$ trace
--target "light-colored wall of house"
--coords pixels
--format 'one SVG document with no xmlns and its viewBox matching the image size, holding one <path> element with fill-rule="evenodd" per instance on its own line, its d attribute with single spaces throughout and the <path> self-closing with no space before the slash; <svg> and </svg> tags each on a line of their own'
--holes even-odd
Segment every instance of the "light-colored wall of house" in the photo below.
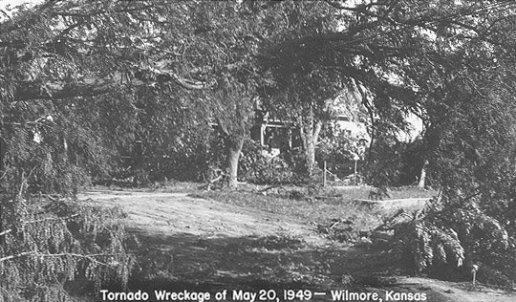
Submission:
<svg viewBox="0 0 516 302">
<path fill-rule="evenodd" d="M 330 122 L 334 128 L 333 127 L 334 131 L 339 132 L 345 131 L 346 132 L 350 135 L 350 137 L 357 139 L 364 139 L 369 142 L 370 141 L 370 137 L 367 131 L 367 128 L 365 124 L 360 122 L 347 121 L 339 120 L 335 120 Z"/>
<path fill-rule="evenodd" d="M 27 5 L 28 7 L 32 7 L 35 5 L 41 4 L 44 0 L 0 0 L 0 10 L 4 11 L 0 15 L 0 22 L 4 21 L 10 17 L 12 16 L 13 12 L 17 11 L 16 7 L 22 5 Z"/>
<path fill-rule="evenodd" d="M 408 123 L 408 131 L 399 130 L 396 134 L 397 139 L 401 142 L 409 143 L 414 141 L 419 135 L 421 135 L 424 129 L 423 122 L 419 117 L 413 114 L 408 114 L 406 118 L 406 122 Z M 342 131 L 349 131 L 351 137 L 358 139 L 364 139 L 370 142 L 370 137 L 367 131 L 366 123 L 347 121 L 335 120 L 337 121 L 332 121 L 335 130 Z"/>
<path fill-rule="evenodd" d="M 423 123 L 422 119 L 415 115 L 416 114 L 409 113 L 406 117 L 405 121 L 409 124 L 409 131 L 407 132 L 400 130 L 396 135 L 398 140 L 402 142 L 408 143 L 412 142 L 420 135 L 421 135 L 424 129 Z"/>
</svg>

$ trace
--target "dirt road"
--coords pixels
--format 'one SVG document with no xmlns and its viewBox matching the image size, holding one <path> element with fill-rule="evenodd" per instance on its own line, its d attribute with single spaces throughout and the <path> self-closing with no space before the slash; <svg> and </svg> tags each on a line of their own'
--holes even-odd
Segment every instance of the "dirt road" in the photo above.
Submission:
<svg viewBox="0 0 516 302">
<path fill-rule="evenodd" d="M 148 259 L 143 261 L 142 270 L 158 279 L 175 280 L 189 286 L 224 289 L 229 287 L 266 288 L 301 288 L 327 292 L 328 296 L 316 298 L 322 301 L 331 301 L 330 289 L 346 289 L 361 292 L 376 292 L 385 300 L 388 291 L 425 294 L 426 301 L 439 302 L 449 301 L 454 302 L 516 302 L 516 295 L 491 289 L 471 290 L 459 284 L 423 278 L 397 277 L 394 284 L 383 283 L 370 276 L 376 275 L 391 276 L 397 273 L 391 270 L 392 264 L 377 251 L 371 251 L 327 240 L 316 233 L 316 227 L 294 219 L 263 211 L 235 206 L 211 200 L 190 197 L 184 193 L 160 193 L 128 191 L 92 191 L 79 195 L 79 199 L 96 205 L 121 207 L 128 215 L 126 223 L 139 237 L 141 242 L 140 257 Z M 158 282 L 151 281 L 153 287 L 166 286 Z"/>
<path fill-rule="evenodd" d="M 188 233 L 192 235 L 215 237 L 269 236 L 276 235 L 312 237 L 316 235 L 312 227 L 300 224 L 299 221 L 290 220 L 282 216 L 271 213 L 224 204 L 216 201 L 190 197 L 185 193 L 158 193 L 111 191 L 96 191 L 79 195 L 79 199 L 84 200 L 89 199 L 93 204 L 120 207 L 129 214 L 128 226 L 150 234 L 171 235 L 181 233 Z"/>
</svg>

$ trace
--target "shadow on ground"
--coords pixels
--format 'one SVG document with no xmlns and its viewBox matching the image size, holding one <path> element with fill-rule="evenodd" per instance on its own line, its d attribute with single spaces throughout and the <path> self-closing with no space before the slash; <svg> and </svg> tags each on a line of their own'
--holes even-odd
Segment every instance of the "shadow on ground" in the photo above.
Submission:
<svg viewBox="0 0 516 302">
<path fill-rule="evenodd" d="M 284 301 L 285 290 L 309 290 L 313 293 L 323 291 L 323 295 L 307 299 L 318 301 L 371 301 L 373 300 L 333 299 L 331 291 L 348 291 L 358 293 L 376 293 L 383 299 L 378 301 L 387 301 L 388 293 L 425 295 L 422 301 L 437 302 L 470 302 L 475 301 L 512 302 L 516 296 L 505 293 L 477 289 L 462 289 L 455 284 L 423 278 L 401 277 L 408 273 L 402 269 L 404 262 L 383 251 L 385 247 L 355 247 L 322 239 L 311 241 L 295 237 L 277 236 L 215 237 L 178 233 L 168 236 L 149 235 L 133 229 L 139 239 L 139 248 L 133 251 L 137 258 L 137 264 L 126 289 L 107 285 L 102 288 L 112 291 L 137 292 L 148 292 L 151 298 L 146 301 L 157 301 L 153 291 L 211 293 L 210 301 L 215 301 L 213 295 L 217 292 L 228 291 L 228 298 L 217 301 L 233 301 L 250 302 L 251 299 L 240 298 L 236 299 L 232 296 L 233 291 L 245 291 L 256 293 L 272 290 L 279 299 L 262 299 L 261 301 Z M 99 301 L 98 293 L 90 295 L 91 299 L 86 301 Z M 412 299 L 393 299 L 397 301 L 420 301 Z M 292 301 L 305 301 L 297 296 Z M 202 301 L 194 298 L 188 301 Z"/>
<path fill-rule="evenodd" d="M 193 289 L 212 290 L 222 288 L 227 289 L 237 287 L 242 288 L 298 288 L 319 290 L 328 288 L 359 289 L 369 286 L 376 287 L 389 285 L 388 279 L 382 277 L 401 273 L 394 262 L 384 261 L 387 256 L 379 250 L 354 248 L 343 244 L 321 240 L 323 243 L 310 243 L 301 238 L 272 236 L 260 237 L 256 236 L 236 237 L 212 237 L 193 235 L 184 233 L 158 237 L 138 233 L 141 248 L 136 252 L 138 263 L 129 285 L 131 289 Z"/>
<path fill-rule="evenodd" d="M 399 267 L 401 263 L 386 260 L 389 255 L 382 253 L 380 249 L 364 249 L 324 240 L 324 244 L 314 244 L 299 238 L 274 236 L 260 237 L 255 236 L 239 237 L 216 237 L 212 238 L 184 233 L 158 237 L 139 234 L 141 248 L 136 252 L 138 264 L 128 286 L 128 290 L 151 292 L 155 290 L 203 292 L 215 293 L 226 290 L 230 293 L 234 290 L 257 292 L 272 289 L 280 296 L 285 289 L 325 292 L 325 296 L 312 297 L 311 300 L 332 301 L 330 290 L 346 290 L 356 292 L 377 293 L 383 298 L 386 291 L 409 292 L 416 290 L 427 295 L 427 301 L 436 302 L 448 301 L 442 295 L 426 287 L 400 284 L 390 276 L 404 273 Z"/>
</svg>

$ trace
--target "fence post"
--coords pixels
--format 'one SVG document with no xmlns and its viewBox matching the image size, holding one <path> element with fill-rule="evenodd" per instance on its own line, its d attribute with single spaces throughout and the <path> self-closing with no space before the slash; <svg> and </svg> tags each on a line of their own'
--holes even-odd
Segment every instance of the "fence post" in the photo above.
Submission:
<svg viewBox="0 0 516 302">
<path fill-rule="evenodd" d="M 326 175 L 327 165 L 326 161 L 324 161 L 323 170 L 323 187 L 326 187 Z"/>
<path fill-rule="evenodd" d="M 355 158 L 354 165 L 354 171 L 355 181 L 355 185 L 358 185 L 358 181 L 357 166 L 357 162 L 358 162 Z"/>
<path fill-rule="evenodd" d="M 360 160 L 360 158 L 357 154 L 353 153 L 354 167 L 354 171 L 355 185 L 358 185 L 359 180 L 358 173 L 358 160 Z"/>
</svg>

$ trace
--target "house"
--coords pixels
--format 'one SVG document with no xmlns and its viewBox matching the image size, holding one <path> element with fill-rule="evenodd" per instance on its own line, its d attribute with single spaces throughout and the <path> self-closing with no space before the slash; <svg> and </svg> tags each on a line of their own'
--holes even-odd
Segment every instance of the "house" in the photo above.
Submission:
<svg viewBox="0 0 516 302">
<path fill-rule="evenodd" d="M 263 155 L 270 157 L 274 157 L 284 152 L 299 150 L 303 149 L 303 143 L 299 127 L 293 121 L 286 121 L 276 117 L 272 114 L 263 110 L 256 109 L 255 112 L 255 122 L 251 130 L 251 139 L 260 143 L 264 150 Z M 366 149 L 369 145 L 370 139 L 365 123 L 352 121 L 347 116 L 334 116 L 325 123 L 325 127 L 330 130 L 335 135 L 343 133 L 358 147 L 353 149 L 358 151 L 359 157 L 363 158 Z"/>
<path fill-rule="evenodd" d="M 285 121 L 272 114 L 271 113 L 261 109 L 255 109 L 255 121 L 253 126 L 251 129 L 251 139 L 260 142 L 261 147 L 266 147 L 265 154 L 273 157 L 278 155 L 283 152 L 294 150 L 299 150 L 302 146 L 302 142 L 300 130 L 292 121 Z"/>
</svg>

